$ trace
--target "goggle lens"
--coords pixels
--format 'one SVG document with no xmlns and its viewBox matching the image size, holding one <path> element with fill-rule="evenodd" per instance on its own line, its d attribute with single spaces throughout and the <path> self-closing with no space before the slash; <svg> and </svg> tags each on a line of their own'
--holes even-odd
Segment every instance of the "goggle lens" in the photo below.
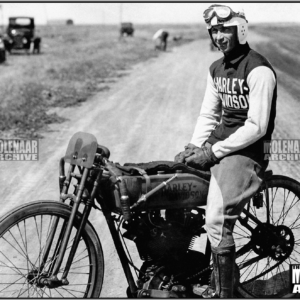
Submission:
<svg viewBox="0 0 300 300">
<path fill-rule="evenodd" d="M 229 17 L 231 13 L 231 9 L 228 7 L 215 7 L 215 9 L 214 9 L 216 13 L 217 16 L 221 18 L 227 18 Z"/>
<path fill-rule="evenodd" d="M 206 23 L 210 22 L 210 21 L 212 18 L 214 14 L 214 8 L 209 8 L 205 10 L 204 13 L 204 19 Z"/>
<path fill-rule="evenodd" d="M 231 16 L 231 15 L 233 12 L 229 7 L 225 6 L 218 6 L 214 7 L 211 7 L 204 11 L 204 19 L 206 23 L 209 23 L 215 15 L 220 19 L 226 19 Z"/>
</svg>

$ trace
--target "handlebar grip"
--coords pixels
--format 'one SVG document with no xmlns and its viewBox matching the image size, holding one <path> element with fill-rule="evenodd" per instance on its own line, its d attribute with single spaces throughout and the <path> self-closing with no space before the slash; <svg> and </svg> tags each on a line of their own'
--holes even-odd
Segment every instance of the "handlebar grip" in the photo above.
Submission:
<svg viewBox="0 0 300 300">
<path fill-rule="evenodd" d="M 129 197 L 127 193 L 127 188 L 125 183 L 124 180 L 121 179 L 120 183 L 119 184 L 120 191 L 121 197 L 120 199 L 121 205 L 122 210 L 124 219 L 125 221 L 129 221 L 131 218 L 130 201 Z"/>
<path fill-rule="evenodd" d="M 97 149 L 97 153 L 101 154 L 102 156 L 107 158 L 107 160 L 110 156 L 110 150 L 106 147 L 98 144 Z"/>
<path fill-rule="evenodd" d="M 64 167 L 65 165 L 64 157 L 63 156 L 60 160 L 59 165 L 59 185 L 60 193 L 62 192 L 63 186 L 66 178 L 65 173 Z"/>
<path fill-rule="evenodd" d="M 131 215 L 130 204 L 129 197 L 127 196 L 121 196 L 120 203 L 121 201 L 121 206 L 123 214 L 124 219 L 125 221 L 129 221 L 131 219 Z"/>
<path fill-rule="evenodd" d="M 63 156 L 60 160 L 59 165 L 59 175 L 61 176 L 65 176 L 65 169 L 64 171 L 65 161 Z"/>
<path fill-rule="evenodd" d="M 59 186 L 60 194 L 62 192 L 65 180 L 66 180 L 66 176 L 59 176 Z"/>
<path fill-rule="evenodd" d="M 117 180 L 120 191 L 121 196 L 120 199 L 121 208 L 123 213 L 123 216 L 125 221 L 129 221 L 131 218 L 130 201 L 127 190 L 126 184 L 123 178 L 122 177 L 122 173 L 119 169 L 115 167 L 113 163 L 112 163 L 107 160 L 105 160 L 105 165 L 108 170 L 114 179 Z"/>
</svg>

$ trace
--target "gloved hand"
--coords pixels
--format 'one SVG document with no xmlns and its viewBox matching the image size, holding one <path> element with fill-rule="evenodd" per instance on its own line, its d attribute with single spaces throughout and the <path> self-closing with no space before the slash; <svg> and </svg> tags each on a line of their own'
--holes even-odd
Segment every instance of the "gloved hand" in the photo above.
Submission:
<svg viewBox="0 0 300 300">
<path fill-rule="evenodd" d="M 184 163 L 186 158 L 189 157 L 195 153 L 194 150 L 198 148 L 199 149 L 201 149 L 193 144 L 189 143 L 186 147 L 185 145 L 185 151 L 181 152 L 175 156 L 174 161 L 180 163 Z"/>
<path fill-rule="evenodd" d="M 190 166 L 196 169 L 198 169 L 206 171 L 208 170 L 220 160 L 215 156 L 215 155 L 212 150 L 212 147 L 208 147 L 204 146 L 203 147 L 196 149 L 195 153 L 192 155 L 186 158 L 185 160 L 188 166 Z"/>
</svg>

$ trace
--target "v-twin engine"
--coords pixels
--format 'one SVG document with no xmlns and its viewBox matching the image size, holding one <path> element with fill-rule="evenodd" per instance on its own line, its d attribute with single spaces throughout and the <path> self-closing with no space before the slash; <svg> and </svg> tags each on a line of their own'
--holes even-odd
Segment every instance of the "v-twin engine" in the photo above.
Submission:
<svg viewBox="0 0 300 300">
<path fill-rule="evenodd" d="M 180 292 L 181 294 L 186 292 L 186 287 L 181 283 L 185 283 L 189 279 L 196 278 L 195 274 L 207 267 L 207 260 L 204 254 L 197 251 L 193 251 L 193 243 L 195 239 L 200 237 L 201 233 L 205 233 L 204 224 L 204 209 L 198 208 L 192 209 L 176 209 L 158 210 L 147 212 L 135 212 L 130 223 L 124 222 L 122 227 L 126 230 L 123 237 L 135 242 L 140 257 L 144 262 L 140 271 L 138 285 L 143 291 L 151 289 L 165 291 L 169 290 L 173 293 Z M 159 294 L 150 296 L 157 297 L 161 297 L 164 295 Z"/>
<path fill-rule="evenodd" d="M 204 220 L 202 210 L 197 208 L 193 210 L 189 209 L 180 209 L 160 211 L 161 210 L 137 213 L 133 217 L 132 222 L 128 223 L 124 223 L 123 228 L 127 230 L 123 236 L 128 239 L 132 240 L 136 243 L 140 258 L 144 261 L 162 260 L 166 261 L 171 260 L 172 262 L 181 260 L 182 255 L 186 253 L 194 236 L 199 236 L 203 230 Z"/>
</svg>

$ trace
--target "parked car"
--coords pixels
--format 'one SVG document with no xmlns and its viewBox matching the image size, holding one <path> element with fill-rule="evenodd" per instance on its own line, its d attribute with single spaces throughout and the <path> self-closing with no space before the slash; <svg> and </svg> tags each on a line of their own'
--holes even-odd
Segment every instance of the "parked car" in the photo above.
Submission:
<svg viewBox="0 0 300 300">
<path fill-rule="evenodd" d="M 35 29 L 34 18 L 28 17 L 10 17 L 8 26 L 6 30 L 6 33 L 4 37 L 4 43 L 6 49 L 10 54 L 12 50 L 25 50 L 28 54 L 31 49 L 33 53 L 40 53 L 41 38 L 36 36 L 35 35 Z"/>
<path fill-rule="evenodd" d="M 122 24 L 121 22 L 120 34 L 122 37 L 125 33 L 128 36 L 133 36 L 134 32 L 133 24 L 129 22 L 123 22 Z"/>
<path fill-rule="evenodd" d="M 5 46 L 3 41 L 3 37 L 0 35 L 0 63 L 3 63 L 6 59 L 6 53 Z"/>
</svg>

